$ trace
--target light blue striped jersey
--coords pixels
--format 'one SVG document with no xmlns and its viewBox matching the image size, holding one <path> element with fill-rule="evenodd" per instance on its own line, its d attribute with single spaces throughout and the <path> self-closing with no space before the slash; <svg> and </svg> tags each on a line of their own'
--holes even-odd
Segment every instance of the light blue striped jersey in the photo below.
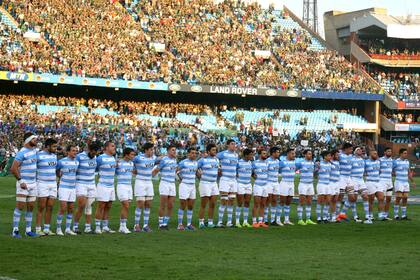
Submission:
<svg viewBox="0 0 420 280">
<path fill-rule="evenodd" d="M 253 173 L 257 176 L 256 177 L 254 184 L 254 185 L 259 186 L 265 186 L 267 182 L 268 178 L 268 165 L 267 160 L 264 160 L 258 159 L 252 162 Z"/>
<path fill-rule="evenodd" d="M 94 184 L 95 182 L 95 174 L 97 166 L 96 155 L 92 158 L 90 158 L 87 152 L 82 152 L 78 154 L 77 153 L 76 159 L 79 163 L 79 166 L 77 172 L 77 182 L 79 182 L 83 184 Z"/>
<path fill-rule="evenodd" d="M 201 178 L 202 181 L 209 182 L 215 182 L 217 181 L 219 165 L 220 164 L 218 159 L 216 158 L 218 157 L 212 157 L 208 156 L 204 158 L 201 158 L 198 162 L 198 169 L 201 169 L 202 173 Z"/>
<path fill-rule="evenodd" d="M 53 153 L 49 153 L 48 151 L 41 151 L 37 153 L 37 181 L 44 182 L 50 182 L 55 183 L 56 181 L 57 158 L 57 155 Z"/>
<path fill-rule="evenodd" d="M 161 176 L 161 180 L 171 183 L 175 183 L 176 176 L 177 162 L 176 158 L 171 158 L 167 156 L 166 156 L 161 159 L 160 158 L 159 167 L 158 165 L 160 172 Z"/>
<path fill-rule="evenodd" d="M 59 183 L 59 187 L 62 188 L 75 189 L 76 185 L 76 174 L 79 163 L 76 159 L 71 159 L 67 157 L 64 158 L 58 161 L 57 168 L 61 174 L 60 182 Z"/>
<path fill-rule="evenodd" d="M 196 179 L 196 174 L 198 167 L 198 162 L 194 160 L 195 161 L 188 159 L 184 159 L 179 163 L 178 167 L 180 172 L 179 173 L 180 176 L 183 184 L 195 185 Z"/>
<path fill-rule="evenodd" d="M 410 164 L 408 160 L 407 159 L 403 159 L 399 158 L 393 161 L 393 167 L 395 174 L 396 177 L 395 180 L 400 182 L 407 183 L 408 181 L 408 175 Z"/>
<path fill-rule="evenodd" d="M 282 178 L 282 182 L 283 180 L 286 182 L 294 182 L 294 180 L 296 169 L 296 165 L 295 160 L 289 160 L 285 159 L 285 160 L 280 161 L 280 169 Z"/>
<path fill-rule="evenodd" d="M 318 184 L 329 184 L 330 180 L 331 173 L 332 169 L 332 164 L 323 160 L 320 163 L 320 165 L 318 171 Z"/>
<path fill-rule="evenodd" d="M 156 163 L 156 156 L 154 155 L 150 156 L 152 157 L 147 157 L 143 154 L 138 154 L 134 159 L 134 163 L 137 174 L 136 179 L 143 180 L 151 180 L 152 178 L 152 171 Z"/>
<path fill-rule="evenodd" d="M 331 167 L 330 182 L 336 183 L 337 182 L 340 180 L 340 162 L 338 161 L 332 160 L 331 163 Z"/>
<path fill-rule="evenodd" d="M 268 181 L 271 182 L 278 183 L 279 171 L 279 159 L 274 159 L 271 157 L 269 157 L 266 161 L 268 165 Z"/>
<path fill-rule="evenodd" d="M 363 179 L 363 176 L 365 172 L 365 160 L 361 157 L 354 156 L 352 159 L 352 166 L 351 173 L 351 177 L 361 179 Z"/>
<path fill-rule="evenodd" d="M 384 156 L 379 159 L 380 161 L 380 179 L 382 180 L 391 181 L 392 179 L 393 161 L 392 157 L 388 157 Z"/>
<path fill-rule="evenodd" d="M 132 183 L 132 179 L 133 175 L 134 165 L 132 161 L 127 161 L 123 159 L 119 159 L 117 163 L 116 171 L 117 179 L 117 184 L 122 185 L 131 185 Z"/>
<path fill-rule="evenodd" d="M 300 170 L 300 182 L 305 183 L 313 183 L 314 163 L 313 161 L 304 160 L 296 164 L 296 169 L 299 170 Z"/>
<path fill-rule="evenodd" d="M 345 176 L 350 176 L 352 171 L 352 163 L 353 155 L 349 155 L 342 153 L 339 154 L 340 170 L 340 175 Z"/>
<path fill-rule="evenodd" d="M 37 169 L 37 152 L 35 148 L 31 149 L 24 147 L 16 154 L 15 160 L 21 163 L 20 167 L 19 168 L 20 175 L 21 177 L 25 182 L 32 183 L 36 181 Z"/>
<path fill-rule="evenodd" d="M 366 177 L 366 181 L 379 182 L 380 178 L 380 164 L 381 164 L 379 160 L 373 160 L 369 158 L 365 160 L 365 167 Z"/>
<path fill-rule="evenodd" d="M 253 167 L 251 161 L 247 161 L 243 159 L 240 159 L 238 163 L 237 170 L 237 182 L 239 183 L 248 185 L 251 184 L 251 179 Z"/>
<path fill-rule="evenodd" d="M 236 170 L 239 158 L 238 154 L 236 152 L 228 151 L 230 150 L 227 150 L 220 152 L 217 155 L 217 159 L 218 157 L 221 167 L 222 177 L 224 177 L 234 179 L 236 178 Z"/>
<path fill-rule="evenodd" d="M 98 185 L 99 185 L 107 187 L 114 187 L 114 180 L 116 168 L 116 161 L 115 157 L 106 154 L 102 154 L 97 157 L 97 168 L 99 175 Z"/>
</svg>

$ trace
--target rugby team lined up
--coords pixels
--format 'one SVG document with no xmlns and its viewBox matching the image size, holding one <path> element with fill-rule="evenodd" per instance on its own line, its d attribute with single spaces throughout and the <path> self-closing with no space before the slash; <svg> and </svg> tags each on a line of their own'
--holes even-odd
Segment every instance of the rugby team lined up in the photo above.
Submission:
<svg viewBox="0 0 420 280">
<path fill-rule="evenodd" d="M 57 141 L 51 138 L 46 139 L 41 150 L 37 149 L 37 136 L 29 132 L 24 134 L 24 145 L 15 158 L 11 170 L 16 179 L 16 207 L 13 214 L 13 237 L 20 238 L 19 224 L 23 214 L 26 222 L 25 235 L 29 237 L 57 235 L 76 235 L 84 233 L 114 233 L 109 224 L 110 209 L 117 196 L 121 204 L 119 233 L 152 232 L 149 222 L 151 207 L 154 196 L 153 179 L 160 173 L 159 192 L 159 230 L 169 230 L 169 223 L 177 194 L 179 199 L 178 220 L 177 230 L 195 230 L 193 219 L 197 180 L 200 199 L 198 222 L 199 229 L 219 227 L 258 228 L 295 225 L 290 218 L 290 211 L 295 191 L 296 172 L 300 174 L 298 187 L 297 224 L 302 226 L 350 221 L 346 213 L 351 209 L 353 221 L 372 225 L 374 219 L 373 208 L 376 197 L 378 210 L 376 219 L 382 221 L 391 220 L 389 213 L 393 191 L 395 195 L 393 214 L 394 220 L 407 220 L 407 200 L 411 185 L 415 187 L 406 150 L 402 148 L 394 159 L 390 148 L 385 149 L 383 156 L 379 158 L 377 151 L 371 150 L 366 156 L 363 147 L 355 147 L 350 143 L 344 143 L 340 150 L 322 151 L 320 161 L 315 161 L 311 149 L 304 150 L 304 159 L 297 159 L 293 148 L 288 149 L 285 157 L 281 160 L 279 147 L 238 150 L 237 142 L 228 139 L 225 151 L 218 152 L 216 144 L 210 144 L 200 154 L 197 148 L 190 147 L 184 160 L 177 162 L 177 150 L 175 146 L 168 146 L 166 156 L 156 157 L 153 143 L 145 143 L 138 155 L 132 148 L 125 148 L 121 159 L 117 159 L 115 144 L 110 141 L 103 144 L 90 143 L 85 151 L 79 153 L 77 146 L 71 145 L 66 146 L 66 157 L 58 160 L 56 155 Z M 134 197 L 136 205 L 133 224 L 128 227 L 129 206 Z M 55 232 L 51 228 L 53 208 L 58 196 L 59 203 Z M 358 196 L 362 197 L 365 220 L 359 219 L 356 204 Z M 312 219 L 312 199 L 316 192 L 316 219 Z M 32 230 L 32 214 L 37 205 L 35 231 Z M 218 222 L 212 220 L 219 197 Z M 94 229 L 92 223 L 93 206 L 96 201 Z M 84 228 L 79 225 L 82 216 L 86 216 Z M 249 220 L 250 204 L 253 196 L 253 203 Z M 65 232 L 61 229 L 65 215 Z"/>
</svg>

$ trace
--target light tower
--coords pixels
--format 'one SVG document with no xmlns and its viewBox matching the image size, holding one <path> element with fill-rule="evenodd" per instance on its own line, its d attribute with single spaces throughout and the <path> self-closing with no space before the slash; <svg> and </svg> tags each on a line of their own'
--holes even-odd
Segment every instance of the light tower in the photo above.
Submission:
<svg viewBox="0 0 420 280">
<path fill-rule="evenodd" d="M 317 0 L 303 0 L 303 14 L 302 18 L 303 22 L 309 26 L 314 32 L 318 33 L 318 17 L 317 4 Z"/>
</svg>

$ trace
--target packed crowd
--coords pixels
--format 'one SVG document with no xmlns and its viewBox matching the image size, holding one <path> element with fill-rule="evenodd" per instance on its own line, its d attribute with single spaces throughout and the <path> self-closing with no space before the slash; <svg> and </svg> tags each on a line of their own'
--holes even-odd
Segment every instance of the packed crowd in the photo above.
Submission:
<svg viewBox="0 0 420 280">
<path fill-rule="evenodd" d="M 0 119 L 0 146 L 5 148 L 9 155 L 14 155 L 21 144 L 19 140 L 27 130 L 37 134 L 41 140 L 54 136 L 57 140 L 59 147 L 64 147 L 68 143 L 74 143 L 82 149 L 91 142 L 112 140 L 116 143 L 117 153 L 121 154 L 125 147 L 132 147 L 136 150 L 147 141 L 152 142 L 157 148 L 156 152 L 160 154 L 161 150 L 169 145 L 176 145 L 181 152 L 193 145 L 203 147 L 209 143 L 220 145 L 227 139 L 227 133 L 224 129 L 219 132 L 204 132 L 200 130 L 193 124 L 182 123 L 175 118 L 176 112 L 198 116 L 203 115 L 211 115 L 227 109 L 227 106 L 211 107 L 205 105 L 170 103 L 161 103 L 101 100 L 66 97 L 28 96 L 18 95 L 0 95 L 0 106 L 1 110 Z M 240 142 L 242 147 L 253 146 L 265 146 L 290 144 L 296 146 L 299 157 L 305 145 L 312 145 L 318 155 L 323 149 L 336 147 L 347 140 L 358 144 L 364 139 L 356 133 L 348 131 L 327 131 L 319 133 L 304 131 L 292 139 L 287 131 L 275 132 L 267 126 L 262 130 L 259 125 L 249 125 L 230 135 Z M 46 112 L 39 112 L 40 105 L 67 106 L 61 110 Z M 166 117 L 170 120 L 154 122 L 146 118 L 140 119 L 138 114 Z M 99 114 L 95 112 L 99 108 L 104 108 L 116 114 Z M 308 143 L 301 142 L 308 139 Z"/>
<path fill-rule="evenodd" d="M 376 93 L 380 91 L 380 88 L 342 56 L 335 51 L 326 49 L 321 51 L 308 49 L 311 43 L 311 37 L 309 33 L 304 30 L 293 29 L 293 30 L 284 29 L 277 31 L 273 41 L 274 43 L 273 51 L 275 56 L 279 62 L 279 69 L 283 79 L 282 88 L 297 88 L 307 90 L 331 90 L 340 91 L 371 92 Z"/>
<path fill-rule="evenodd" d="M 384 116 L 391 121 L 397 123 L 406 123 L 410 124 L 415 123 L 420 123 L 420 115 L 418 115 L 415 111 L 408 113 L 407 113 L 400 111 L 390 111 L 384 110 L 383 113 Z"/>
<path fill-rule="evenodd" d="M 117 79 L 155 81 L 174 83 L 226 84 L 239 86 L 280 88 L 284 89 L 293 88 L 317 90 L 322 89 L 326 90 L 379 92 L 379 88 L 334 51 L 326 50 L 319 53 L 308 49 L 311 39 L 310 35 L 303 30 L 273 30 L 272 23 L 275 17 L 272 13 L 273 9 L 264 10 L 255 2 L 245 4 L 245 1 L 221 1 L 217 3 L 210 0 L 178 1 L 140 1 L 134 6 L 128 1 L 122 1 L 126 8 L 117 1 L 100 0 L 96 1 L 80 1 L 36 0 L 32 1 L 4 0 L 3 5 L 17 20 L 21 32 L 31 29 L 40 33 L 45 40 L 38 42 L 26 42 L 21 53 L 9 53 L 2 49 L 1 68 L 9 70 L 60 73 L 88 77 L 104 77 Z M 255 54 L 256 50 L 268 51 L 272 53 L 271 57 L 260 57 Z"/>
<path fill-rule="evenodd" d="M 394 71 L 387 71 L 376 69 L 372 69 L 369 74 L 391 95 L 396 97 L 400 100 L 410 101 L 420 101 L 420 78 L 419 73 L 400 72 Z"/>
<path fill-rule="evenodd" d="M 401 59 L 407 58 L 418 59 L 420 58 L 420 52 L 418 48 L 414 47 L 410 48 L 399 46 L 395 43 L 382 40 L 378 39 L 371 39 L 369 40 L 364 40 L 361 42 L 361 46 L 367 49 L 369 54 L 378 55 L 385 55 L 388 57 L 393 58 L 393 57 Z"/>
</svg>

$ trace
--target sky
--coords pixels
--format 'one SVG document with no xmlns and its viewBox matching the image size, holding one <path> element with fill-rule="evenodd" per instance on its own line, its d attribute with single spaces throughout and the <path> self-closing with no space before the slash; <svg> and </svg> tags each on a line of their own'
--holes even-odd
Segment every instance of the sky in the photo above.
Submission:
<svg viewBox="0 0 420 280">
<path fill-rule="evenodd" d="M 335 10 L 348 12 L 358 10 L 374 7 L 387 8 L 388 14 L 396 16 L 401 16 L 409 14 L 412 15 L 420 15 L 420 0 L 318 0 L 318 20 L 320 32 L 323 37 L 323 14 L 328 11 Z M 268 7 L 269 3 L 274 3 L 276 9 L 281 9 L 284 5 L 294 12 L 298 17 L 302 18 L 303 8 L 303 0 L 256 0 L 264 7 Z"/>
</svg>

